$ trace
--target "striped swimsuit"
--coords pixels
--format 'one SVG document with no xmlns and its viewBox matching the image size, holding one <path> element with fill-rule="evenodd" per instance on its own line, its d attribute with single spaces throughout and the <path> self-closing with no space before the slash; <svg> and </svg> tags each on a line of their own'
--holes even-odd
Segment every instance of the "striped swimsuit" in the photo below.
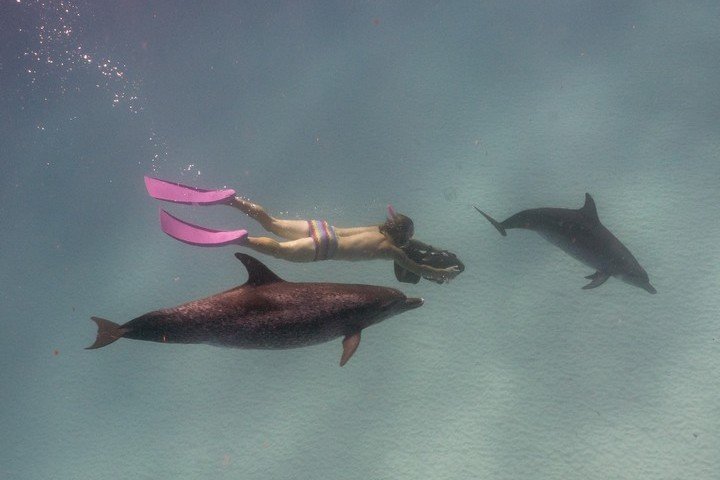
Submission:
<svg viewBox="0 0 720 480">
<path fill-rule="evenodd" d="M 333 226 L 329 225 L 326 221 L 308 220 L 308 236 L 313 238 L 315 246 L 315 255 L 313 261 L 327 260 L 333 258 L 338 246 L 338 239 Z"/>
</svg>

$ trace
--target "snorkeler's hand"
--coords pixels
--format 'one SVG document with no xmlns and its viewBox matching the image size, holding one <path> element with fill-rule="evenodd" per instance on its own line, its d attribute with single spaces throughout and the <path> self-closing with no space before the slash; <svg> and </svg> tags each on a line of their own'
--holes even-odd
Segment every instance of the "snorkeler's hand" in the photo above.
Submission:
<svg viewBox="0 0 720 480">
<path fill-rule="evenodd" d="M 449 275 L 448 279 L 449 279 L 456 277 L 460 272 L 461 274 L 461 269 L 457 265 L 446 268 L 445 271 L 449 272 Z"/>
<path fill-rule="evenodd" d="M 439 281 L 441 283 L 447 283 L 458 275 L 461 271 L 458 266 L 452 266 L 447 268 L 441 269 L 437 269 L 438 273 L 434 276 L 433 280 Z"/>
</svg>

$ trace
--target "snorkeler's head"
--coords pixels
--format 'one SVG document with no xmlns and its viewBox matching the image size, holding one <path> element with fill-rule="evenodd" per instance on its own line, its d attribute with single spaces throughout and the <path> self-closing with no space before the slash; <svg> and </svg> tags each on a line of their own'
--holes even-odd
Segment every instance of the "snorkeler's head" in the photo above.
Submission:
<svg viewBox="0 0 720 480">
<path fill-rule="evenodd" d="M 401 248 L 407 245 L 414 233 L 414 225 L 412 220 L 407 216 L 397 213 L 390 207 L 387 221 L 379 227 L 380 232 L 390 238 L 394 245 Z"/>
</svg>

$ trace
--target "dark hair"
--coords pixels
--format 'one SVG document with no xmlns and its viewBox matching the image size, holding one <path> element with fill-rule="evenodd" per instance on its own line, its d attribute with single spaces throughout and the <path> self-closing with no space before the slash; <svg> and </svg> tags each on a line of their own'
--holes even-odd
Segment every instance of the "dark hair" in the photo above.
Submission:
<svg viewBox="0 0 720 480">
<path fill-rule="evenodd" d="M 408 217 L 404 215 L 396 213 L 383 224 L 379 226 L 379 231 L 390 238 L 395 246 L 402 247 L 407 244 L 414 233 L 414 225 L 412 220 Z"/>
</svg>

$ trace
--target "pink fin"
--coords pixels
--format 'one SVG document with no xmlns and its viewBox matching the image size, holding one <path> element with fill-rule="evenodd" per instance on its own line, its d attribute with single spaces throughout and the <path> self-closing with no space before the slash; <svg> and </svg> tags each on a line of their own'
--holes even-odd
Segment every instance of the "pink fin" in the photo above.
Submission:
<svg viewBox="0 0 720 480">
<path fill-rule="evenodd" d="M 352 356 L 358 348 L 361 338 L 361 333 L 359 330 L 358 332 L 345 336 L 343 343 L 343 353 L 340 362 L 340 366 L 343 367 Z"/>
<path fill-rule="evenodd" d="M 167 181 L 151 177 L 145 176 L 145 184 L 149 195 L 156 199 L 175 203 L 208 205 L 228 203 L 234 199 L 235 193 L 234 189 L 207 190 Z"/>
<path fill-rule="evenodd" d="M 224 231 L 214 230 L 184 222 L 161 209 L 160 214 L 160 221 L 163 232 L 176 239 L 188 244 L 200 246 L 223 246 L 233 244 L 245 244 L 248 234 L 245 229 L 230 231 Z"/>
</svg>

